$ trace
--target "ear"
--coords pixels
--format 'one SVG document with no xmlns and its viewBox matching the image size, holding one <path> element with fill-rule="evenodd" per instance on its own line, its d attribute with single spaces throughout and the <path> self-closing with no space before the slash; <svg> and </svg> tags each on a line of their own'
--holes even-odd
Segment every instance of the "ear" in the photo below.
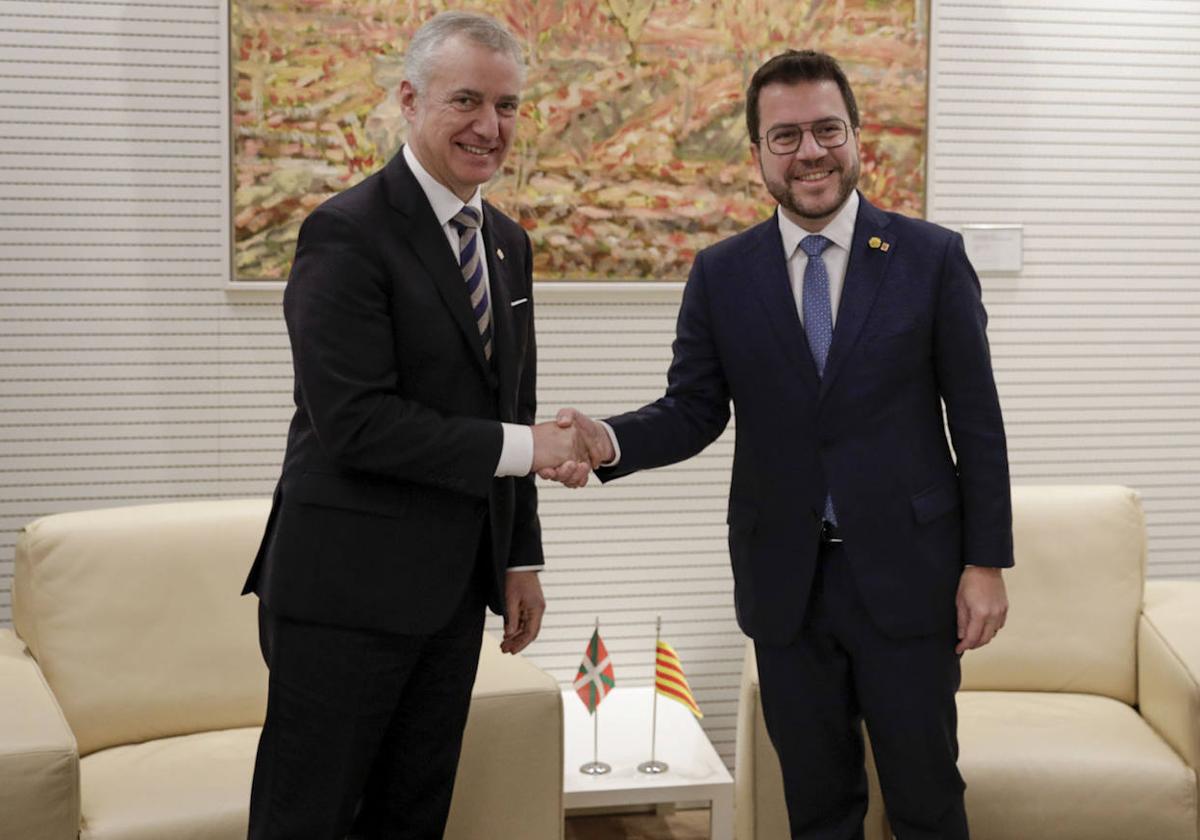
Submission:
<svg viewBox="0 0 1200 840">
<path fill-rule="evenodd" d="M 416 101 L 417 92 L 409 80 L 406 79 L 401 82 L 397 92 L 397 98 L 402 111 L 406 118 L 411 119 L 416 109 Z"/>
<path fill-rule="evenodd" d="M 758 143 L 751 142 L 750 147 L 752 158 L 756 166 L 761 169 L 760 151 Z"/>
</svg>

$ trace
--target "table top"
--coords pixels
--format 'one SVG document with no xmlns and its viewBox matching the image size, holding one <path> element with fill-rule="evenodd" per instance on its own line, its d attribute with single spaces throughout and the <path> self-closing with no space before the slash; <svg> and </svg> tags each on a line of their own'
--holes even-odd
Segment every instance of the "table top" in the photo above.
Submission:
<svg viewBox="0 0 1200 840">
<path fill-rule="evenodd" d="M 679 702 L 659 695 L 657 707 L 657 737 L 655 758 L 670 765 L 668 771 L 655 775 L 638 772 L 637 765 L 651 758 L 652 685 L 614 688 L 598 706 L 599 760 L 612 766 L 611 772 L 597 777 L 579 772 L 579 767 L 593 759 L 593 721 L 586 708 L 572 689 L 563 690 L 564 720 L 564 790 L 566 807 L 711 799 L 722 786 L 731 791 L 732 778 L 693 714 Z"/>
</svg>

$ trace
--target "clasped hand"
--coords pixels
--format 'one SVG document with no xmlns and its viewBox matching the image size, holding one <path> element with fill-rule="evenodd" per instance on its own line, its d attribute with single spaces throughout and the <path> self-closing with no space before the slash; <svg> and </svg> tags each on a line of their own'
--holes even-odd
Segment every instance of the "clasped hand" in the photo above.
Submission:
<svg viewBox="0 0 1200 840">
<path fill-rule="evenodd" d="M 585 486 L 591 470 L 613 459 L 614 453 L 612 442 L 603 426 L 573 408 L 563 408 L 554 420 L 532 426 L 534 445 L 533 471 L 544 479 L 557 481 L 571 488 Z"/>
</svg>

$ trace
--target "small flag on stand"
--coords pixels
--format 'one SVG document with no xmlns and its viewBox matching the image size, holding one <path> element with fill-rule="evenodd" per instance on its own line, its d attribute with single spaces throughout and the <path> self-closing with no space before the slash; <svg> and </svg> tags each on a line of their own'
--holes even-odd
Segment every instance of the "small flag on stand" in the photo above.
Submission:
<svg viewBox="0 0 1200 840">
<path fill-rule="evenodd" d="M 613 668 L 610 658 L 597 628 L 589 643 L 573 684 L 578 696 L 588 709 L 589 714 L 593 714 L 600 703 L 615 684 Z"/>
<path fill-rule="evenodd" d="M 670 644 L 660 639 L 657 643 L 656 657 L 655 684 L 656 692 L 675 700 L 688 707 L 697 718 L 704 718 L 693 696 L 677 654 Z"/>
</svg>

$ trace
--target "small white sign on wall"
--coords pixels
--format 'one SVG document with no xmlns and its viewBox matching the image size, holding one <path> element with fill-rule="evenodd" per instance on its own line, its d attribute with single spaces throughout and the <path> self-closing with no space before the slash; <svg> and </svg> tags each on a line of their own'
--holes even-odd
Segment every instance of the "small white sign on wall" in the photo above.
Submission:
<svg viewBox="0 0 1200 840">
<path fill-rule="evenodd" d="M 967 254 L 977 273 L 981 274 L 1021 272 L 1023 265 L 1023 226 L 1018 224 L 963 224 L 960 229 L 964 239 Z"/>
</svg>

